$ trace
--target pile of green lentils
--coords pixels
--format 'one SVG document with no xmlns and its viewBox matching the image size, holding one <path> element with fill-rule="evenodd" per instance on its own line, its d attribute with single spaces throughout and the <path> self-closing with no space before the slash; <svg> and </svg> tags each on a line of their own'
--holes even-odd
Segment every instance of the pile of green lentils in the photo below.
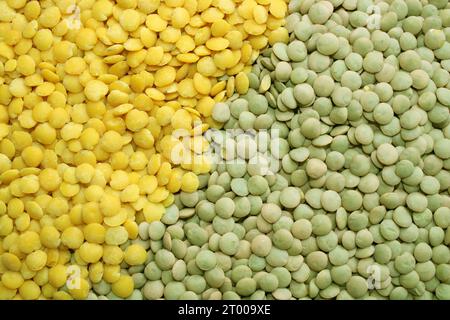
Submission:
<svg viewBox="0 0 450 320">
<path fill-rule="evenodd" d="M 224 124 L 224 129 L 204 134 L 217 149 L 212 155 L 214 165 L 210 173 L 201 175 L 199 191 L 192 193 L 181 192 L 160 221 L 139 224 L 139 243 L 149 251 L 146 264 L 127 268 L 135 283 L 133 299 L 450 299 L 450 116 L 450 6 L 448 0 L 333 0 L 327 1 L 291 0 L 285 26 L 289 32 L 289 43 L 277 43 L 263 51 L 249 74 L 250 89 L 247 94 L 230 98 L 228 102 L 215 104 L 212 119 Z M 90 298 L 115 299 L 108 284 L 102 281 L 94 285 Z"/>
</svg>

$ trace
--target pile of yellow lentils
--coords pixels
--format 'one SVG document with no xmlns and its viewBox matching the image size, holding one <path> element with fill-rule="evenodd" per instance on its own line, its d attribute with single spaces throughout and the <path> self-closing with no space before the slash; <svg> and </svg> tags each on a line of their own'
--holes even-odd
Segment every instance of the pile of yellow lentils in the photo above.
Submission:
<svg viewBox="0 0 450 320">
<path fill-rule="evenodd" d="M 214 104 L 231 96 L 236 92 L 242 94 L 248 90 L 249 82 L 246 75 L 261 50 L 268 44 L 288 41 L 288 32 L 283 26 L 287 8 L 287 0 L 40 0 L 5 0 L 0 2 L 0 299 L 86 299 L 93 284 L 103 280 L 111 284 L 113 293 L 119 297 L 128 297 L 133 289 L 133 279 L 121 270 L 122 261 L 130 266 L 142 264 L 147 260 L 147 251 L 138 244 L 124 246 L 128 241 L 137 238 L 139 222 L 159 220 L 174 199 L 173 194 L 180 191 L 193 192 L 200 186 L 196 175 L 210 171 L 209 162 L 199 153 L 190 154 L 197 160 L 181 164 L 172 158 L 172 150 L 182 142 L 173 133 L 177 130 L 185 130 L 192 139 L 192 145 L 207 145 L 201 134 L 208 128 L 221 126 L 210 117 Z M 81 284 L 75 288 L 67 287 L 69 265 L 80 266 Z"/>
</svg>

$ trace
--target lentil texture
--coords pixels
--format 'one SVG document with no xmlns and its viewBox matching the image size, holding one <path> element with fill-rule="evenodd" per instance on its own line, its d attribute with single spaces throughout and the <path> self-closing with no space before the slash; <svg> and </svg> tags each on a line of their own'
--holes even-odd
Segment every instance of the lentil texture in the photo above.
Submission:
<svg viewBox="0 0 450 320">
<path fill-rule="evenodd" d="M 171 219 L 154 234 L 155 223 L 140 225 L 149 231 L 150 247 L 155 258 L 147 264 L 144 275 L 148 280 L 142 288 L 144 299 L 393 299 L 450 299 L 448 273 L 450 260 L 449 235 L 450 200 L 449 193 L 449 89 L 449 6 L 447 1 L 298 1 L 290 1 L 286 27 L 289 32 L 289 43 L 276 43 L 261 53 L 248 76 L 250 89 L 247 94 L 216 104 L 212 113 L 213 119 L 224 124 L 224 130 L 210 134 L 205 138 L 219 146 L 211 173 L 199 176 L 201 189 L 194 193 L 182 193 L 174 197 L 179 219 Z M 377 26 L 368 9 L 372 4 L 377 5 L 381 15 Z"/>
<path fill-rule="evenodd" d="M 0 3 L 0 299 L 184 299 L 262 300 L 331 299 L 450 300 L 450 4 L 444 0 L 242 0 L 119 0 L 81 1 L 71 8 L 68 1 L 39 1 L 7 0 Z"/>
<path fill-rule="evenodd" d="M 210 127 L 221 126 L 211 118 L 212 106 L 237 92 L 244 93 L 249 89 L 246 73 L 262 48 L 271 43 L 288 40 L 288 33 L 282 26 L 288 5 L 282 0 L 269 1 L 196 0 L 42 1 L 9 0 L 0 2 L 0 144 L 0 299 L 84 299 L 92 296 L 91 288 L 109 286 L 115 296 L 122 298 L 136 298 L 131 270 L 140 270 L 148 257 L 147 246 L 138 239 L 139 223 L 158 221 L 173 203 L 175 192 L 195 192 L 200 184 L 197 175 L 210 171 L 210 165 L 202 155 L 188 150 L 195 161 L 177 161 L 175 151 L 182 143 L 180 137 L 190 137 L 192 145 L 207 144 L 200 134 Z"/>
</svg>

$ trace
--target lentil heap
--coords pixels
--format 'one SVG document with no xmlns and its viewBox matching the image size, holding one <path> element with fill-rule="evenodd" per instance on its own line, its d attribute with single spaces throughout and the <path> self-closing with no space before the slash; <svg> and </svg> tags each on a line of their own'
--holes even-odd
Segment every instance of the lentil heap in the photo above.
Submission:
<svg viewBox="0 0 450 320">
<path fill-rule="evenodd" d="M 41 1 L 8 0 L 0 2 L 0 199 L 0 299 L 85 299 L 92 287 L 104 282 L 110 285 L 114 295 L 126 299 L 133 291 L 133 266 L 139 269 L 147 259 L 146 244 L 138 241 L 138 223 L 158 221 L 174 201 L 174 192 L 195 192 L 200 184 L 197 175 L 210 171 L 210 165 L 201 154 L 195 154 L 193 164 L 174 162 L 172 149 L 182 142 L 175 135 L 178 129 L 193 138 L 194 142 L 207 143 L 200 135 L 210 126 L 220 127 L 211 117 L 213 105 L 236 92 L 245 94 L 249 88 L 246 73 L 259 54 L 259 50 L 268 44 L 288 40 L 288 33 L 282 26 L 287 9 L 285 0 L 236 1 L 228 0 L 91 0 L 71 1 L 67 0 Z M 77 285 L 66 284 L 73 278 L 79 280 Z M 131 267 L 127 274 L 121 267 Z"/>
<path fill-rule="evenodd" d="M 157 299 L 450 299 L 450 172 L 450 131 L 449 118 L 450 96 L 450 9 L 448 1 L 399 1 L 343 0 L 325 1 L 291 0 L 285 26 L 289 33 L 289 43 L 275 43 L 259 56 L 249 75 L 249 93 L 215 105 L 212 114 L 213 119 L 224 124 L 224 130 L 207 134 L 206 138 L 218 146 L 211 174 L 200 175 L 200 190 L 193 193 L 182 192 L 175 196 L 175 204 L 160 221 L 140 224 L 139 234 L 150 250 L 145 269 L 129 271 L 136 282 L 136 298 Z M 114 298 L 106 284 L 94 293 Z"/>
<path fill-rule="evenodd" d="M 225 0 L 119 1 L 79 1 L 80 30 L 71 30 L 64 21 L 71 12 L 68 2 L 8 0 L 0 3 L 0 53 L 2 125 L 0 187 L 0 298 L 104 299 L 450 299 L 450 6 L 448 0 L 292 0 L 288 2 L 259 0 L 229 1 Z M 71 289 L 66 283 L 68 264 L 81 266 L 81 289 Z"/>
</svg>

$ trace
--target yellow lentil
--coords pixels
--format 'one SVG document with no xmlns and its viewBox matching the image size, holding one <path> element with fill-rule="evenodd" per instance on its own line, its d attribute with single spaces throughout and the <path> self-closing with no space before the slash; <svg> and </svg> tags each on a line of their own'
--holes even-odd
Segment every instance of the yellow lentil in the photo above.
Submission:
<svg viewBox="0 0 450 320">
<path fill-rule="evenodd" d="M 132 291 L 133 291 L 134 285 L 132 277 L 127 275 L 120 275 L 119 279 L 112 284 L 111 288 L 113 293 L 117 296 L 122 298 L 126 298 L 131 295 Z"/>
<path fill-rule="evenodd" d="M 213 105 L 237 92 L 245 95 L 250 85 L 246 75 L 259 52 L 269 43 L 288 41 L 288 31 L 282 27 L 287 9 L 287 0 L 196 0 L 141 1 L 131 0 L 110 1 L 106 0 L 79 2 L 79 23 L 70 24 L 66 1 L 49 2 L 10 0 L 1 2 L 1 33 L 5 35 L 0 47 L 0 179 L 2 183 L 0 206 L 0 298 L 35 299 L 85 299 L 92 285 L 102 279 L 111 284 L 113 294 L 123 298 L 129 297 L 134 288 L 132 277 L 121 275 L 120 266 L 123 260 L 130 266 L 143 264 L 148 257 L 140 244 L 126 244 L 138 235 L 137 223 L 144 220 L 148 222 L 160 220 L 166 208 L 174 202 L 174 192 L 194 192 L 199 186 L 198 174 L 209 172 L 210 164 L 198 152 L 206 151 L 207 141 L 196 137 L 190 140 L 187 151 L 195 160 L 192 164 L 178 161 L 172 151 L 183 143 L 173 135 L 182 130 L 193 137 L 200 127 L 203 133 L 208 127 L 219 127 L 211 117 Z M 68 278 L 67 270 L 70 261 L 75 262 L 81 270 L 80 288 L 62 290 Z"/>
<path fill-rule="evenodd" d="M 139 245 L 135 244 L 128 246 L 124 254 L 124 259 L 127 264 L 132 266 L 137 265 L 143 264 L 146 261 L 147 257 L 147 253 L 143 247 Z"/>
</svg>

